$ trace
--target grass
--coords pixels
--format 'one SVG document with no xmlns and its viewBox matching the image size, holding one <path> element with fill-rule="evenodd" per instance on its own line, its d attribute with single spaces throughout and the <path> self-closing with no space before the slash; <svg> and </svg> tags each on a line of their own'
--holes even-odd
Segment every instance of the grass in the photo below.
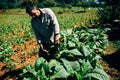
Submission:
<svg viewBox="0 0 120 80">
<path fill-rule="evenodd" d="M 82 23 L 83 25 L 85 21 L 91 19 L 96 19 L 97 18 L 96 14 L 97 8 L 89 8 L 85 11 L 87 12 L 83 12 L 83 8 L 79 7 L 73 7 L 72 9 L 68 9 L 62 10 L 62 8 L 57 7 L 59 8 L 55 7 L 53 8 L 51 8 L 55 13 L 58 19 L 58 23 L 59 22 L 61 28 L 65 27 L 70 28 L 77 25 L 78 26 L 82 25 Z M 62 14 L 58 14 L 61 10 Z"/>
</svg>

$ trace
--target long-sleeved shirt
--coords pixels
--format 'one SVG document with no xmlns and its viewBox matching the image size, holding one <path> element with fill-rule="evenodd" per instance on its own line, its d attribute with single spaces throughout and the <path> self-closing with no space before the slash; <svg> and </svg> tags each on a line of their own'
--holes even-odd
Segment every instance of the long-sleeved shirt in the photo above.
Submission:
<svg viewBox="0 0 120 80">
<path fill-rule="evenodd" d="M 55 15 L 51 9 L 47 8 L 40 9 L 41 13 L 42 11 L 42 16 L 40 17 L 36 17 L 32 18 L 31 23 L 32 23 L 32 27 L 36 36 L 38 43 L 49 44 L 55 43 L 54 42 L 55 38 L 55 34 L 59 34 L 60 32 L 58 31 L 60 31 L 58 22 Z"/>
</svg>

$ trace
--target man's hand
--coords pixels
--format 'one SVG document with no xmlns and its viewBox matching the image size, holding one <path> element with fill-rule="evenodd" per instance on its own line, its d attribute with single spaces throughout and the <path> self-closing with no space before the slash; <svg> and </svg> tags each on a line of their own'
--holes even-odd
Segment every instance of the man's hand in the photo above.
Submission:
<svg viewBox="0 0 120 80">
<path fill-rule="evenodd" d="M 55 44 L 59 44 L 59 40 L 55 40 L 54 44 L 57 45 Z"/>
<path fill-rule="evenodd" d="M 59 38 L 60 38 L 59 34 L 55 34 L 55 39 L 54 44 L 59 44 Z"/>
<path fill-rule="evenodd" d="M 40 44 L 40 47 L 42 51 L 48 55 L 50 55 L 48 50 L 44 49 L 42 44 Z"/>
<path fill-rule="evenodd" d="M 47 54 L 48 55 L 50 55 L 48 51 L 44 49 L 43 48 L 43 52 Z"/>
</svg>

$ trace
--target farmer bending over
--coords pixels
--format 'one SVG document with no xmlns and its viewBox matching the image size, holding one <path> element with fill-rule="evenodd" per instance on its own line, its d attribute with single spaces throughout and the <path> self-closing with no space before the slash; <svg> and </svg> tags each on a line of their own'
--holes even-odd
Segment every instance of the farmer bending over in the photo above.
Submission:
<svg viewBox="0 0 120 80">
<path fill-rule="evenodd" d="M 35 35 L 37 39 L 37 41 L 40 46 L 39 53 L 39 57 L 41 57 L 41 56 L 49 60 L 56 51 L 57 48 L 59 43 L 60 34 L 59 34 L 60 32 L 59 25 L 56 17 L 52 10 L 49 8 L 45 8 L 39 9 L 41 8 L 36 8 L 36 6 L 32 5 L 27 5 L 26 8 L 26 13 L 27 13 L 32 17 L 31 21 L 32 27 L 34 31 Z M 54 49 L 53 47 L 51 51 L 50 47 L 52 46 L 54 46 Z"/>
</svg>

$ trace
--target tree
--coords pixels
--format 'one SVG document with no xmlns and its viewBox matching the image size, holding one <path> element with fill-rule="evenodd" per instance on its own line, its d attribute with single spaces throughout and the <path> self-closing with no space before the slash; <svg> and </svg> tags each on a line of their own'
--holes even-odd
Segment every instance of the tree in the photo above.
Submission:
<svg viewBox="0 0 120 80">
<path fill-rule="evenodd" d="M 82 6 L 84 8 L 84 12 L 86 12 L 86 8 L 90 7 L 89 6 L 89 4 L 87 0 L 81 0 Z"/>
<path fill-rule="evenodd" d="M 22 7 L 23 5 L 23 7 L 29 4 L 34 4 L 34 5 L 38 4 L 38 1 L 36 0 L 23 0 L 21 4 Z"/>
<path fill-rule="evenodd" d="M 56 5 L 56 4 L 55 0 L 38 0 L 38 6 L 41 7 L 55 7 Z"/>
<path fill-rule="evenodd" d="M 120 0 L 113 1 L 115 0 L 101 0 L 101 8 L 99 8 L 98 15 L 99 19 L 99 23 L 103 28 L 108 27 L 111 29 L 108 31 L 107 30 L 108 37 L 109 35 L 108 39 L 111 40 L 120 39 L 120 36 L 117 34 L 120 34 Z M 104 1 L 104 5 L 103 2 L 103 1 Z"/>
<path fill-rule="evenodd" d="M 101 24 L 105 24 L 108 23 L 113 25 L 114 24 L 113 20 L 118 19 L 120 19 L 120 5 L 119 7 L 120 3 L 120 0 L 115 0 L 117 1 L 111 0 L 100 0 L 101 2 L 104 1 L 104 4 L 102 4 L 103 6 L 102 5 L 100 9 L 99 7 L 98 15 L 99 13 L 99 21 Z"/>
<path fill-rule="evenodd" d="M 95 0 L 88 0 L 89 6 L 92 7 L 96 7 L 96 5 Z"/>
</svg>

